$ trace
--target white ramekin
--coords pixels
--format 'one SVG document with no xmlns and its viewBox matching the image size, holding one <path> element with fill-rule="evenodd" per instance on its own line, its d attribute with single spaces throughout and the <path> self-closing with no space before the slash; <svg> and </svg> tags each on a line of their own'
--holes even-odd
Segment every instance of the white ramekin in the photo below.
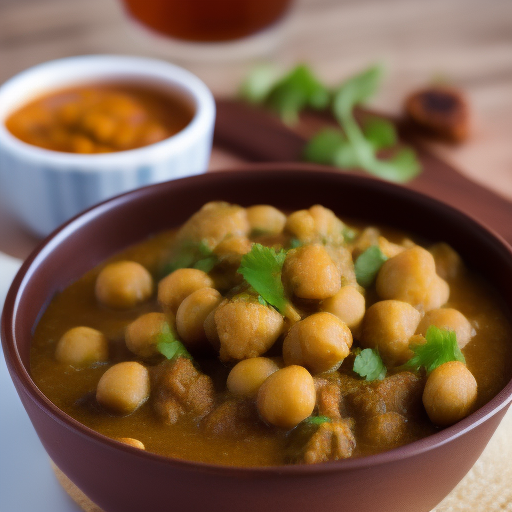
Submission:
<svg viewBox="0 0 512 512">
<path fill-rule="evenodd" d="M 211 151 L 215 114 L 214 98 L 206 85 L 190 72 L 166 62 L 147 58 L 106 55 L 93 55 L 61 59 L 36 66 L 21 73 L 9 80 L 0 87 L 0 192 L 2 199 L 29 229 L 41 236 L 46 235 L 62 223 L 84 209 L 109 197 L 149 184 L 206 172 Z M 51 91 L 86 83 L 122 81 L 153 84 L 161 89 L 167 88 L 182 94 L 190 100 L 196 109 L 193 119 L 183 130 L 168 139 L 139 149 L 103 154 L 83 155 L 46 150 L 20 141 L 7 130 L 4 122 L 8 115 L 31 99 Z"/>
</svg>

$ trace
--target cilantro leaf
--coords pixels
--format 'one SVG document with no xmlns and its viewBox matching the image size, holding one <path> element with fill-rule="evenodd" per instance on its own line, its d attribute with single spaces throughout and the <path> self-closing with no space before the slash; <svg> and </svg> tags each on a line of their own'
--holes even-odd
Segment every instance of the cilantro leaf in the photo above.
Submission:
<svg viewBox="0 0 512 512">
<path fill-rule="evenodd" d="M 382 360 L 378 351 L 374 349 L 368 348 L 359 352 L 354 360 L 353 371 L 368 381 L 381 380 L 385 378 L 387 370 Z"/>
<path fill-rule="evenodd" d="M 305 65 L 299 65 L 279 81 L 270 92 L 266 102 L 278 113 L 284 122 L 288 124 L 295 124 L 298 120 L 298 115 L 301 110 L 307 107 L 319 109 L 326 108 L 330 99 L 330 94 L 326 87 L 315 77 L 310 68 Z"/>
<path fill-rule="evenodd" d="M 262 103 L 268 96 L 270 92 L 275 85 L 279 78 L 277 70 L 273 65 L 264 64 L 256 67 L 250 72 L 240 89 L 240 96 L 247 101 L 251 103 Z"/>
<path fill-rule="evenodd" d="M 455 332 L 438 328 L 432 324 L 428 329 L 425 336 L 427 342 L 423 344 L 412 344 L 410 347 L 414 355 L 409 361 L 399 368 L 408 369 L 415 371 L 419 371 L 421 367 L 424 367 L 428 373 L 432 372 L 437 367 L 449 361 L 459 361 L 465 363 L 465 359 L 458 345 Z"/>
<path fill-rule="evenodd" d="M 376 117 L 372 117 L 364 123 L 363 131 L 366 138 L 373 146 L 376 150 L 393 147 L 397 142 L 397 134 L 393 123 L 384 119 Z"/>
<path fill-rule="evenodd" d="M 286 250 L 281 250 L 277 253 L 275 249 L 255 243 L 252 247 L 250 252 L 243 256 L 238 271 L 244 278 L 261 297 L 265 301 L 276 308 L 281 314 L 293 320 L 298 320 L 300 317 L 288 300 L 285 295 L 284 287 L 281 280 L 282 269 L 286 256 Z"/>
<path fill-rule="evenodd" d="M 346 142 L 346 138 L 340 130 L 329 128 L 319 131 L 310 141 L 305 148 L 304 157 L 306 160 L 322 164 L 328 165 L 333 163 L 337 150 L 342 144 Z"/>
<path fill-rule="evenodd" d="M 219 261 L 217 256 L 216 255 L 212 255 L 210 256 L 205 258 L 197 261 L 193 266 L 194 269 L 202 270 L 206 273 L 208 273 L 217 265 Z"/>
<path fill-rule="evenodd" d="M 358 234 L 358 232 L 354 229 L 347 226 L 343 227 L 342 235 L 345 243 L 352 243 L 356 238 Z"/>
<path fill-rule="evenodd" d="M 330 418 L 326 416 L 310 416 L 304 420 L 303 419 L 303 423 L 310 425 L 316 425 L 318 426 L 322 424 L 328 422 L 326 423 L 332 422 L 331 418 Z"/>
<path fill-rule="evenodd" d="M 191 355 L 180 340 L 177 339 L 167 323 L 165 323 L 161 333 L 158 335 L 157 350 L 168 359 L 173 359 L 181 356 L 192 359 Z"/>
<path fill-rule="evenodd" d="M 356 279 L 358 283 L 365 288 L 368 288 L 374 281 L 383 263 L 388 259 L 386 255 L 383 254 L 381 250 L 377 245 L 373 245 L 364 251 L 357 259 L 355 263 L 355 269 Z"/>
<path fill-rule="evenodd" d="M 178 269 L 183 268 L 195 268 L 209 272 L 218 263 L 218 259 L 204 240 L 197 242 L 189 240 L 182 242 L 172 256 L 171 259 L 164 269 L 164 275 L 169 274 Z"/>
<path fill-rule="evenodd" d="M 365 102 L 376 93 L 383 74 L 383 68 L 379 65 L 375 65 L 366 70 L 361 73 L 350 78 L 340 85 L 335 92 L 333 103 L 333 110 L 338 119 L 348 116 L 352 116 L 352 111 L 354 107 Z"/>
</svg>

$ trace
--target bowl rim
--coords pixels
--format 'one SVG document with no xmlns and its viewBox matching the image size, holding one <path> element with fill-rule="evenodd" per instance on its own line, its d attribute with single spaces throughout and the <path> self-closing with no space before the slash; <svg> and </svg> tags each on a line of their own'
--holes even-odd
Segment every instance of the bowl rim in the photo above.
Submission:
<svg viewBox="0 0 512 512">
<path fill-rule="evenodd" d="M 0 86 L 0 104 L 5 104 L 0 109 L 0 147 L 25 159 L 49 166 L 61 172 L 81 170 L 87 172 L 105 173 L 107 167 L 115 166 L 117 172 L 121 170 L 123 165 L 130 166 L 135 161 L 149 163 L 160 160 L 170 152 L 179 152 L 181 148 L 190 146 L 193 141 L 213 123 L 216 109 L 213 95 L 206 85 L 196 75 L 181 67 L 166 61 L 152 58 L 109 54 L 93 54 L 64 58 L 48 61 L 29 68 L 13 76 Z M 39 96 L 71 87 L 90 83 L 115 82 L 124 80 L 151 85 L 161 90 L 173 90 L 191 101 L 194 111 L 192 119 L 182 130 L 164 140 L 138 148 L 108 153 L 88 154 L 69 153 L 46 149 L 24 142 L 13 135 L 5 126 L 5 119 L 17 109 Z M 12 107 L 12 97 L 20 87 L 29 91 L 21 94 L 21 100 Z M 41 78 L 47 82 L 45 86 L 38 85 Z"/>
<path fill-rule="evenodd" d="M 383 193 L 413 199 L 428 208 L 435 208 L 466 223 L 498 244 L 512 261 L 512 247 L 496 232 L 471 216 L 447 204 L 420 192 L 372 177 L 350 172 L 340 173 L 335 169 L 320 165 L 297 163 L 262 163 L 243 165 L 230 169 L 147 186 L 116 196 L 94 206 L 75 216 L 42 240 L 21 266 L 8 292 L 5 302 L 1 325 L 2 343 L 7 364 L 12 379 L 17 380 L 26 394 L 55 421 L 83 436 L 112 449 L 119 449 L 138 457 L 148 458 L 162 464 L 184 469 L 242 477 L 254 475 L 306 475 L 350 471 L 393 462 L 435 449 L 456 439 L 480 425 L 512 403 L 512 378 L 497 395 L 467 417 L 455 424 L 419 440 L 378 454 L 308 465 L 244 466 L 233 466 L 186 460 L 156 454 L 135 448 L 103 435 L 84 425 L 65 413 L 50 401 L 35 384 L 23 364 L 15 342 L 14 327 L 17 309 L 27 282 L 43 260 L 69 235 L 73 233 L 89 220 L 108 212 L 117 203 L 124 203 L 133 196 L 149 194 L 155 189 L 163 185 L 168 186 L 184 180 L 202 182 L 210 180 L 222 180 L 239 173 L 270 174 L 281 171 L 319 177 L 320 172 L 326 175 L 338 174 L 347 184 L 361 182 L 367 187 L 380 189 Z"/>
</svg>

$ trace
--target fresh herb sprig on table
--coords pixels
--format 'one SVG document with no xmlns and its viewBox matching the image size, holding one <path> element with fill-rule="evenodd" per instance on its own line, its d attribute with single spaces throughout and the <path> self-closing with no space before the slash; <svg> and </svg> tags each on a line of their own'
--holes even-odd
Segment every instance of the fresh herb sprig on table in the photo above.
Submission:
<svg viewBox="0 0 512 512">
<path fill-rule="evenodd" d="M 238 271 L 244 278 L 247 283 L 257 292 L 264 301 L 274 307 L 284 316 L 293 321 L 300 321 L 300 316 L 286 297 L 284 288 L 281 279 L 282 269 L 286 256 L 286 251 L 282 250 L 278 251 L 272 248 L 257 243 L 252 246 L 251 251 L 243 256 Z"/>
<path fill-rule="evenodd" d="M 414 354 L 410 360 L 399 368 L 415 371 L 419 371 L 422 367 L 426 369 L 427 374 L 431 373 L 434 369 L 449 361 L 459 361 L 465 364 L 465 359 L 457 343 L 456 334 L 454 331 L 447 330 L 431 325 L 427 330 L 425 335 L 426 343 L 420 344 L 412 344 L 410 347 Z"/>
<path fill-rule="evenodd" d="M 414 151 L 408 147 L 396 148 L 398 138 L 393 123 L 381 118 L 374 117 L 367 119 L 361 128 L 354 116 L 354 108 L 364 103 L 376 93 L 382 77 L 382 67 L 374 66 L 363 72 L 348 79 L 332 91 L 320 82 L 308 67 L 301 64 L 280 79 L 276 70 L 268 66 L 257 68 L 248 76 L 241 89 L 242 97 L 253 103 L 264 104 L 276 111 L 285 123 L 294 124 L 298 121 L 300 111 L 305 108 L 326 109 L 330 105 L 335 118 L 340 125 L 340 129 L 329 128 L 320 131 L 307 144 L 304 154 L 305 159 L 314 162 L 344 168 L 360 168 L 378 177 L 395 182 L 405 182 L 415 177 L 421 170 Z M 392 155 L 386 159 L 377 158 L 378 152 L 384 149 L 389 150 Z"/>
</svg>

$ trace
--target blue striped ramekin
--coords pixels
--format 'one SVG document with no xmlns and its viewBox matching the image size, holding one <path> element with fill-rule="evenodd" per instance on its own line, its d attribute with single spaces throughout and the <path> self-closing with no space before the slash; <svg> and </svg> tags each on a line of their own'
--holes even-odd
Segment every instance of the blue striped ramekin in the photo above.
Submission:
<svg viewBox="0 0 512 512">
<path fill-rule="evenodd" d="M 106 55 L 93 55 L 61 59 L 36 66 L 15 76 L 0 87 L 0 194 L 2 202 L 32 231 L 44 237 L 62 223 L 81 211 L 107 198 L 145 185 L 203 173 L 207 170 L 211 150 L 215 115 L 215 105 L 213 97 L 206 85 L 190 72 L 166 62 L 147 58 Z M 11 113 L 29 101 L 51 91 L 89 83 L 116 81 L 143 83 L 181 94 L 194 105 L 195 113 L 190 123 L 176 135 L 155 144 L 132 150 L 100 154 L 75 154 L 47 150 L 20 141 L 7 130 L 4 121 Z"/>
</svg>

